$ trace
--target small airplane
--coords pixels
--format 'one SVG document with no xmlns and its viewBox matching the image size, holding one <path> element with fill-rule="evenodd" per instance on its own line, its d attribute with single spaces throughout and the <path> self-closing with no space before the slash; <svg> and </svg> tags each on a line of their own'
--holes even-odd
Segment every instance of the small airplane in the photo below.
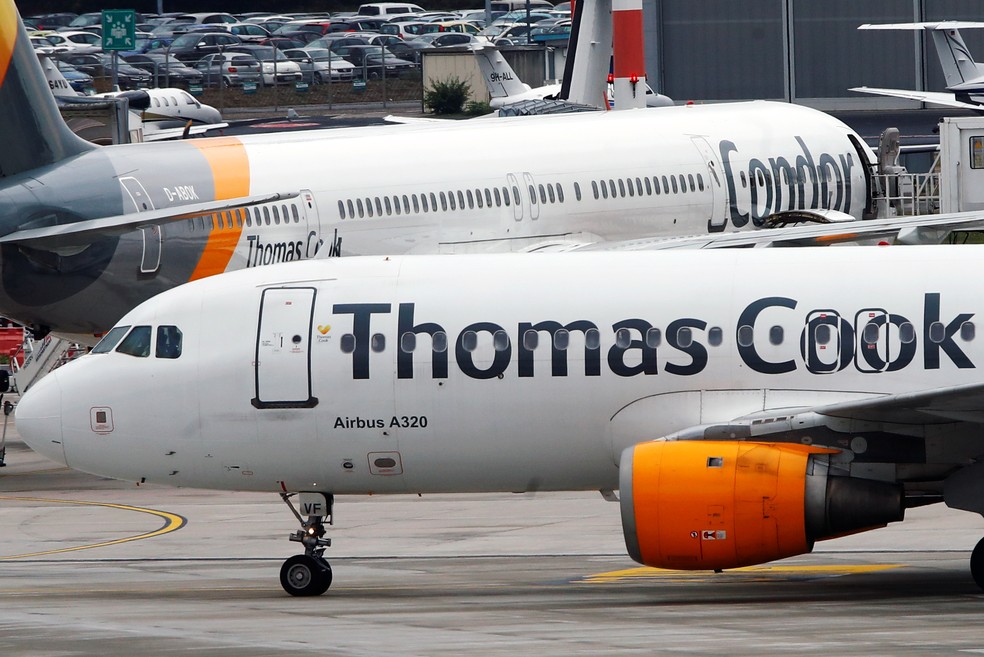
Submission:
<svg viewBox="0 0 984 657">
<path fill-rule="evenodd" d="M 474 52 L 491 98 L 490 107 L 497 110 L 506 108 L 517 103 L 550 99 L 558 99 L 563 84 L 558 83 L 532 88 L 522 81 L 505 59 L 497 47 L 489 45 L 474 47 Z M 646 83 L 645 90 L 647 107 L 673 107 L 673 102 L 669 97 L 655 92 Z M 608 105 L 612 105 L 613 89 L 609 82 L 606 101 Z M 566 101 L 558 100 L 561 104 Z"/>
<path fill-rule="evenodd" d="M 47 56 L 39 55 L 39 59 L 52 93 L 60 104 L 75 105 L 90 103 L 94 99 L 102 100 L 120 98 L 127 98 L 130 119 L 129 132 L 134 134 L 139 132 L 142 141 L 147 142 L 201 135 L 209 131 L 228 127 L 216 108 L 201 102 L 185 90 L 178 88 L 161 88 L 120 91 L 89 95 L 80 94 L 74 91 L 56 65 Z"/>
<path fill-rule="evenodd" d="M 212 277 L 167 291 L 128 313 L 88 355 L 56 370 L 26 393 L 15 411 L 18 430 L 33 450 L 78 470 L 118 479 L 186 487 L 279 493 L 302 525 L 291 538 L 305 548 L 281 567 L 281 586 L 293 596 L 325 593 L 333 576 L 324 555 L 335 495 L 599 490 L 610 500 L 619 492 L 624 538 L 630 556 L 644 565 L 687 570 L 725 570 L 811 552 L 814 542 L 902 521 L 906 508 L 934 503 L 984 514 L 984 340 L 975 333 L 984 311 L 984 285 L 977 276 L 984 246 L 942 246 L 640 251 L 580 253 L 352 257 L 275 265 Z M 971 555 L 971 574 L 984 587 L 984 539 Z"/>
<path fill-rule="evenodd" d="M 931 22 L 880 24 L 863 24 L 857 29 L 866 30 L 919 30 L 931 34 L 944 75 L 947 90 L 952 93 L 880 88 L 863 86 L 849 89 L 856 92 L 910 99 L 936 105 L 984 111 L 984 64 L 976 62 L 960 34 L 959 29 L 984 29 L 984 22 L 954 21 Z"/>
<path fill-rule="evenodd" d="M 638 238 L 759 228 L 782 216 L 821 222 L 860 220 L 872 208 L 874 155 L 854 131 L 826 113 L 784 103 L 758 102 L 474 121 L 329 130 L 96 147 L 76 137 L 62 120 L 12 0 L 0 0 L 0 72 L 0 118 L 4 139 L 0 161 L 0 314 L 32 328 L 38 336 L 51 332 L 91 345 L 135 305 L 175 285 L 225 271 L 331 255 L 537 251 Z M 475 149 L 482 157 L 462 160 L 462 148 Z"/>
</svg>

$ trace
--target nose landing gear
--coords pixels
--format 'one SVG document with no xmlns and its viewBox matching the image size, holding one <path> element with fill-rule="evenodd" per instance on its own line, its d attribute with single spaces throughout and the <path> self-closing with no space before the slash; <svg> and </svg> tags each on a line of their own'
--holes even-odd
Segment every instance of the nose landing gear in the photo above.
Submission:
<svg viewBox="0 0 984 657">
<path fill-rule="evenodd" d="M 331 538 L 325 538 L 325 524 L 333 525 L 333 495 L 324 493 L 301 493 L 299 499 L 301 512 L 308 516 L 306 521 L 295 508 L 290 499 L 294 494 L 281 492 L 281 497 L 301 524 L 301 528 L 289 536 L 290 540 L 304 544 L 304 554 L 292 556 L 284 562 L 280 574 L 281 585 L 288 594 L 295 596 L 316 596 L 325 593 L 332 583 L 332 569 L 323 556 L 325 549 L 331 545 Z"/>
</svg>

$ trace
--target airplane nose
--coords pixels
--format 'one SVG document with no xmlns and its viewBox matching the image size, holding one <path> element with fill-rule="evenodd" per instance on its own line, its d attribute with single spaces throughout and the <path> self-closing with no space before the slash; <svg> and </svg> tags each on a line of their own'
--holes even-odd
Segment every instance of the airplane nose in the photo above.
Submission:
<svg viewBox="0 0 984 657">
<path fill-rule="evenodd" d="M 32 386 L 22 397 L 15 410 L 15 427 L 26 444 L 39 454 L 57 462 L 68 465 L 64 447 L 61 417 L 62 405 L 62 392 L 57 372 L 52 372 Z"/>
</svg>

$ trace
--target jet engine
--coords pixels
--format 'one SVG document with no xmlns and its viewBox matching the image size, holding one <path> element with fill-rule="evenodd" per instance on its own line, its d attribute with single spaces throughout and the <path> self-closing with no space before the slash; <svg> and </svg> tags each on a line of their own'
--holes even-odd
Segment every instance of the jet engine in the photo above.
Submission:
<svg viewBox="0 0 984 657">
<path fill-rule="evenodd" d="M 725 441 L 658 441 L 638 444 L 623 451 L 620 466 L 620 491 L 623 532 L 630 557 L 644 565 L 683 570 L 716 570 L 757 564 L 812 551 L 814 541 L 876 528 L 904 517 L 904 495 L 901 485 L 830 474 L 829 458 L 836 450 L 796 444 Z"/>
</svg>

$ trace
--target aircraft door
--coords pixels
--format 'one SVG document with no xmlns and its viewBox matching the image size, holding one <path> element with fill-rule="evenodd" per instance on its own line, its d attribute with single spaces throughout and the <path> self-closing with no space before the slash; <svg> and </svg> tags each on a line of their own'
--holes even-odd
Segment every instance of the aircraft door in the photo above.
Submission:
<svg viewBox="0 0 984 657">
<path fill-rule="evenodd" d="M 512 199 L 514 217 L 515 221 L 522 221 L 524 216 L 525 200 L 525 196 L 522 192 L 517 178 L 515 174 L 509 173 L 507 176 L 507 188 L 506 192 Z"/>
<path fill-rule="evenodd" d="M 891 342 L 894 325 L 890 322 L 888 313 L 882 309 L 862 309 L 855 317 L 855 331 L 858 341 L 855 362 L 857 369 L 862 372 L 881 372 L 887 369 L 892 361 Z"/>
<path fill-rule="evenodd" d="M 160 226 L 154 225 L 140 229 L 142 236 L 142 251 L 140 267 L 140 274 L 155 274 L 160 267 L 162 252 L 162 230 Z M 135 177 L 120 177 L 120 182 L 123 192 L 124 204 L 127 212 L 142 212 L 156 209 L 153 202 L 141 183 Z"/>
<path fill-rule="evenodd" d="M 536 186 L 533 178 L 531 174 L 527 172 L 523 172 L 523 177 L 525 185 L 525 190 L 528 195 L 529 211 L 530 217 L 533 221 L 538 219 L 540 210 L 537 195 Z"/>
<path fill-rule="evenodd" d="M 287 287 L 283 288 L 270 288 L 263 291 L 260 304 L 255 357 L 255 396 L 251 403 L 258 409 L 274 408 L 311 408 L 317 405 L 318 399 L 312 395 L 311 372 L 311 354 L 312 326 L 316 289 L 311 287 Z"/>
<path fill-rule="evenodd" d="M 311 258 L 315 257 L 323 244 L 322 229 L 320 222 L 320 215 L 318 211 L 316 200 L 313 193 L 310 190 L 304 189 L 300 191 L 299 200 L 308 231 L 303 254 L 304 258 Z M 336 242 L 341 243 L 336 231 Z M 332 255 L 335 255 L 334 250 Z"/>
<path fill-rule="evenodd" d="M 720 232 L 726 229 L 728 218 L 728 209 L 725 201 L 727 192 L 723 178 L 723 172 L 709 143 L 702 137 L 691 137 L 692 141 L 704 161 L 706 168 L 706 189 L 710 194 L 711 209 L 708 227 L 708 232 Z"/>
<path fill-rule="evenodd" d="M 849 324 L 835 310 L 814 310 L 808 316 L 801 345 L 807 369 L 814 374 L 827 374 L 839 371 L 850 361 L 853 344 L 853 332 Z"/>
</svg>

